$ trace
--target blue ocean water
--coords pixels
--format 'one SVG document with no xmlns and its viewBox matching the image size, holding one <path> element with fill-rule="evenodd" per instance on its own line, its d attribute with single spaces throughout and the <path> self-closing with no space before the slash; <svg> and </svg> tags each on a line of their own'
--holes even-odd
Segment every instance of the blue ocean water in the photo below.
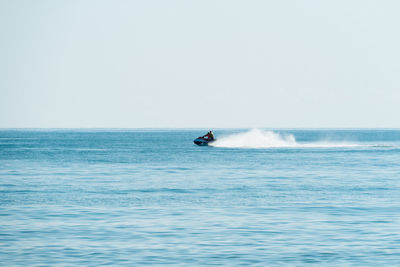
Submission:
<svg viewBox="0 0 400 267">
<path fill-rule="evenodd" d="M 218 265 L 234 266 L 239 265 L 270 266 L 294 265 L 353 266 L 400 265 L 400 130 L 214 130 L 218 140 L 210 147 L 198 147 L 191 141 L 209 130 L 0 130 L 0 262 L 6 266 L 45 266 L 64 265 L 86 266 L 109 265 L 127 266 L 167 264 L 175 266 Z"/>
</svg>

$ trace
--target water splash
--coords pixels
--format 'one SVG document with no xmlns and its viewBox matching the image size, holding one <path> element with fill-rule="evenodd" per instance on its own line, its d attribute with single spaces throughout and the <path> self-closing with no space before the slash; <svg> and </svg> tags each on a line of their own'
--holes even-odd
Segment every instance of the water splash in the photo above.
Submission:
<svg viewBox="0 0 400 267">
<path fill-rule="evenodd" d="M 282 134 L 271 131 L 266 131 L 258 129 L 249 130 L 251 131 L 221 137 L 217 139 L 214 143 L 209 144 L 216 147 L 239 148 L 294 148 L 298 148 L 305 147 L 303 148 L 322 147 L 353 147 L 362 146 L 359 144 L 354 144 L 343 142 L 332 142 L 322 141 L 307 143 L 298 143 L 295 138 L 293 134 Z"/>
<path fill-rule="evenodd" d="M 262 148 L 285 147 L 291 147 L 296 146 L 297 143 L 294 136 L 292 134 L 288 135 L 282 135 L 278 133 L 271 131 L 264 131 L 257 129 L 253 129 L 247 132 L 235 134 L 219 138 L 219 139 L 211 145 L 218 147 L 245 148 Z"/>
</svg>

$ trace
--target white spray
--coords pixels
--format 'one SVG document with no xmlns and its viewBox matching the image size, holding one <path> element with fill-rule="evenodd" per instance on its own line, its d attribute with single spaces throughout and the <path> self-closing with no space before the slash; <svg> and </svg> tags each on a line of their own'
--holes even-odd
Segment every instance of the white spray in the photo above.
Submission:
<svg viewBox="0 0 400 267">
<path fill-rule="evenodd" d="M 358 144 L 352 144 L 344 142 L 331 142 L 321 141 L 309 143 L 300 143 L 296 142 L 294 135 L 290 134 L 282 134 L 271 131 L 266 131 L 258 129 L 253 129 L 247 132 L 235 134 L 227 136 L 217 137 L 217 140 L 209 145 L 217 147 L 238 148 L 291 148 L 289 147 L 296 148 L 305 148 L 332 147 L 352 147 L 361 146 Z"/>
<path fill-rule="evenodd" d="M 292 147 L 297 145 L 294 135 L 283 135 L 270 131 L 264 131 L 257 129 L 253 129 L 247 132 L 222 137 L 216 140 L 212 145 L 218 147 L 246 148 L 262 148 L 285 147 Z"/>
</svg>

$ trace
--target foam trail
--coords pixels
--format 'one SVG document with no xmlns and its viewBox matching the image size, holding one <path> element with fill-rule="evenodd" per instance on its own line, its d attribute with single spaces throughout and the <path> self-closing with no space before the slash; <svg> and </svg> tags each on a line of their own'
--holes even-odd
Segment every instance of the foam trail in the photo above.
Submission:
<svg viewBox="0 0 400 267">
<path fill-rule="evenodd" d="M 285 135 L 281 134 L 271 131 L 265 131 L 258 129 L 253 129 L 247 132 L 240 133 L 218 138 L 215 142 L 209 145 L 217 147 L 238 148 L 293 148 L 297 148 L 340 147 L 356 147 L 362 145 L 356 144 L 351 144 L 343 142 L 324 142 L 300 143 L 296 142 L 294 135 L 290 134 Z"/>
<path fill-rule="evenodd" d="M 212 146 L 220 147 L 243 148 L 262 148 L 285 147 L 293 147 L 297 145 L 296 141 L 294 136 L 290 134 L 285 136 L 271 131 L 264 131 L 257 129 L 253 129 L 247 132 L 236 134 L 220 138 L 213 143 Z"/>
</svg>

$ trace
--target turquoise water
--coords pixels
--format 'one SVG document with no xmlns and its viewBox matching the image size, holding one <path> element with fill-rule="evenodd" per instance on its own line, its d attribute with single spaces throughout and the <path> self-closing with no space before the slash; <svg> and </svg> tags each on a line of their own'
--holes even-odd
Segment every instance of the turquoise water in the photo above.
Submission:
<svg viewBox="0 0 400 267">
<path fill-rule="evenodd" d="M 199 130 L 0 130 L 0 262 L 5 266 L 22 265 L 69 265 L 84 266 L 111 265 L 128 266 L 165 264 L 186 266 L 207 265 L 250 265 L 263 266 L 300 265 L 357 266 L 400 265 L 400 130 L 214 130 L 217 140 L 213 147 L 198 147 L 191 142 L 209 129 Z"/>
</svg>

